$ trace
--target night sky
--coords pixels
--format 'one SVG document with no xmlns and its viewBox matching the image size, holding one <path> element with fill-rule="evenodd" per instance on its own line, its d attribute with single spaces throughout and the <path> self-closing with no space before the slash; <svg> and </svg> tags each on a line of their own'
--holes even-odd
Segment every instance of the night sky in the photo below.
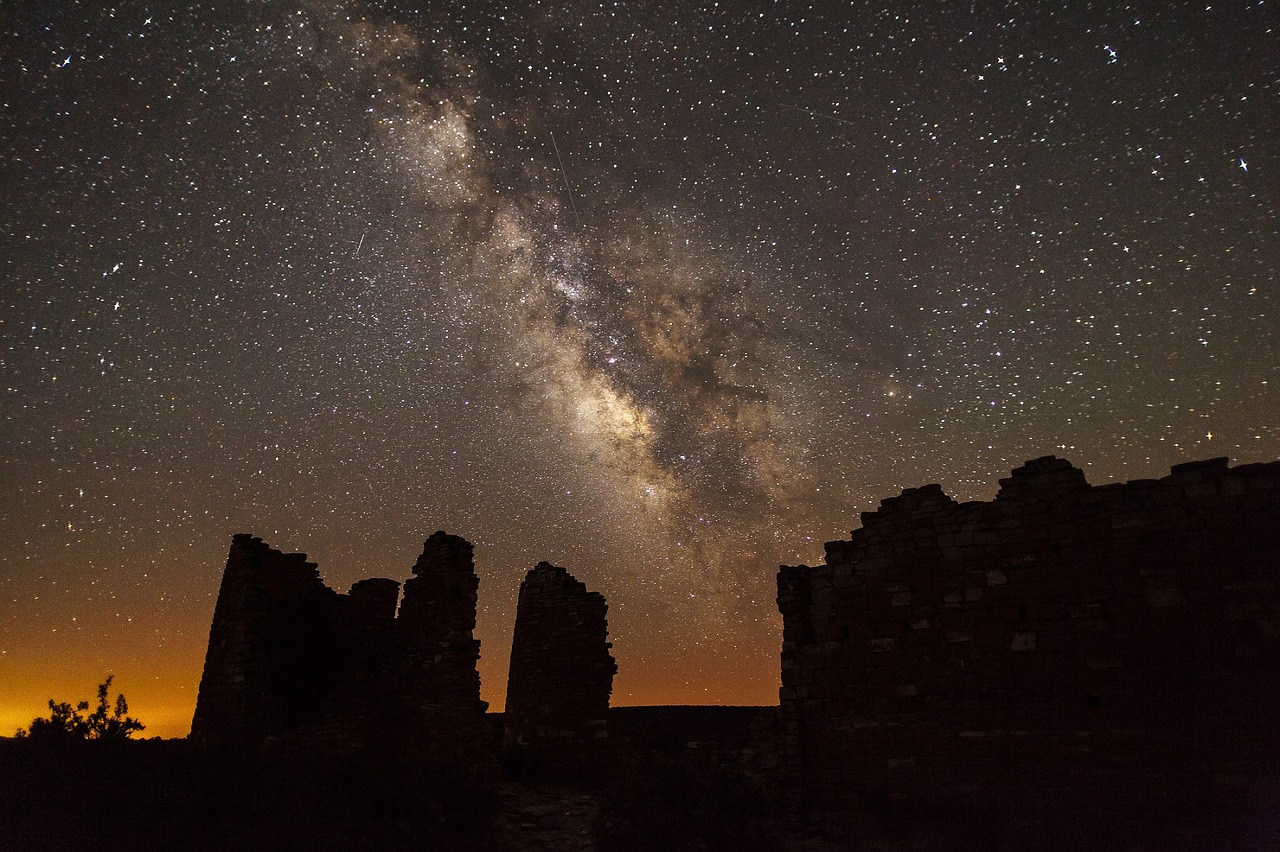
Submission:
<svg viewBox="0 0 1280 852">
<path fill-rule="evenodd" d="M 1093 483 L 1163 475 L 1171 463 L 1226 454 L 1235 463 L 1280 458 L 1280 16 L 1274 2 L 1002 3 L 487 3 L 225 2 L 162 4 L 16 0 L 0 10 L 0 265 L 0 735 L 29 722 L 49 698 L 85 700 L 109 671 L 152 736 L 188 731 L 219 581 L 233 532 L 253 532 L 278 549 L 306 551 L 337 590 L 369 575 L 405 579 L 427 536 L 440 528 L 476 543 L 483 696 L 501 710 L 517 588 L 526 570 L 546 558 L 606 595 L 618 669 L 613 703 L 776 703 L 781 632 L 774 599 L 777 564 L 819 561 L 822 541 L 845 536 L 880 499 L 934 481 L 957 499 L 990 499 L 1010 468 L 1050 452 L 1072 459 Z"/>
</svg>

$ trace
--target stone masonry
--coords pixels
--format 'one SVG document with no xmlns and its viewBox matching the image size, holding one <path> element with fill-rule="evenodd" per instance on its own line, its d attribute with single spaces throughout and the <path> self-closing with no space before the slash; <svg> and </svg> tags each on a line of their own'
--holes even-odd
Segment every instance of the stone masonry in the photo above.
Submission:
<svg viewBox="0 0 1280 852">
<path fill-rule="evenodd" d="M 607 640 L 607 604 L 602 595 L 590 591 L 564 569 L 542 562 L 528 573 L 520 588 L 507 691 L 504 742 L 507 749 L 520 748 L 553 775 L 579 775 L 598 767 L 608 735 L 607 718 L 616 665 Z"/>
<path fill-rule="evenodd" d="M 1229 467 L 1226 458 L 1178 465 L 1165 478 L 1091 487 L 1071 463 L 1051 456 L 1030 461 L 1003 480 L 995 501 L 957 504 L 936 485 L 906 490 L 863 517 L 848 541 L 827 542 L 824 566 L 781 567 L 777 595 L 784 622 L 780 719 L 784 781 L 815 806 L 833 806 L 878 800 L 961 805 L 998 801 L 1009 807 L 1063 801 L 1117 807 L 1140 800 L 1215 806 L 1271 788 L 1280 745 L 1275 723 L 1280 710 L 1280 462 Z"/>
<path fill-rule="evenodd" d="M 305 554 L 283 554 L 246 533 L 234 536 L 218 596 L 190 739 L 207 747 L 255 752 L 269 743 L 296 742 L 305 747 L 392 749 L 424 764 L 474 774 L 493 764 L 477 669 L 479 642 L 473 638 L 478 580 L 473 569 L 470 543 L 438 531 L 427 540 L 396 614 L 400 583 L 387 579 L 362 579 L 345 596 L 327 588 Z"/>
<path fill-rule="evenodd" d="M 240 533 L 233 538 L 214 613 L 206 659 L 193 720 L 191 739 L 220 747 L 249 748 L 315 718 L 331 689 L 332 672 L 325 662 L 333 655 L 338 612 L 344 600 L 321 581 L 316 564 L 307 561 L 305 554 L 284 554 L 267 546 L 261 539 Z"/>
<path fill-rule="evenodd" d="M 395 682 L 400 700 L 404 742 L 437 762 L 460 766 L 474 760 L 479 743 L 488 751 L 489 726 L 485 720 L 486 703 L 480 699 L 480 680 L 477 668 L 481 643 L 472 637 L 476 619 L 478 579 L 474 569 L 472 544 L 460 537 L 437 532 L 425 542 L 424 549 L 413 569 L 414 576 L 406 582 L 398 621 L 401 662 Z"/>
</svg>

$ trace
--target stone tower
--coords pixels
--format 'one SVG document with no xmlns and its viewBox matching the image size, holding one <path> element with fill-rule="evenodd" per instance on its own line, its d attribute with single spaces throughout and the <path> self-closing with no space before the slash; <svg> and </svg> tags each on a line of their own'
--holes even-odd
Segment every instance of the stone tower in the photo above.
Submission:
<svg viewBox="0 0 1280 852">
<path fill-rule="evenodd" d="M 544 562 L 530 570 L 520 588 L 507 691 L 504 740 L 507 748 L 522 748 L 552 774 L 579 774 L 590 769 L 608 737 L 607 717 L 616 665 L 607 640 L 607 603 L 601 594 L 591 592 L 564 569 Z"/>
<path fill-rule="evenodd" d="M 400 583 L 387 579 L 361 579 L 345 596 L 328 588 L 304 554 L 283 554 L 246 533 L 234 536 L 217 601 L 191 734 L 192 741 L 211 748 L 257 751 L 269 743 L 312 751 L 376 750 L 395 754 L 406 763 L 450 772 L 450 777 L 489 777 L 496 766 L 476 668 L 480 643 L 474 639 L 478 582 L 472 563 L 472 546 L 463 539 L 438 531 L 426 541 L 396 614 Z"/>
<path fill-rule="evenodd" d="M 191 732 L 192 740 L 216 747 L 253 747 L 267 738 L 299 726 L 315 716 L 328 693 L 331 674 L 326 664 L 332 653 L 332 625 L 339 595 L 324 585 L 314 564 L 302 553 L 284 554 L 245 533 L 233 537 L 218 597 Z"/>
<path fill-rule="evenodd" d="M 488 748 L 487 703 L 480 699 L 480 680 L 477 670 L 480 642 L 473 638 L 479 581 L 473 566 L 473 545 L 464 539 L 438 531 L 425 542 L 423 551 L 412 570 L 414 576 L 406 582 L 397 625 L 402 658 L 398 673 L 403 730 L 407 746 L 439 763 L 462 766 L 474 762 L 477 752 Z"/>
</svg>

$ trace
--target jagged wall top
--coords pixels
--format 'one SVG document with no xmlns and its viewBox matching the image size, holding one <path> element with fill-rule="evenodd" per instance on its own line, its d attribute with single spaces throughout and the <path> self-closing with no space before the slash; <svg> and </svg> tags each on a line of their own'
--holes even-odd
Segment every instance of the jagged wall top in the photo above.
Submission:
<svg viewBox="0 0 1280 852">
<path fill-rule="evenodd" d="M 292 737 L 315 744 L 327 739 L 348 744 L 395 737 L 403 748 L 441 765 L 473 765 L 487 750 L 488 734 L 476 667 L 480 645 L 473 635 L 478 584 L 469 541 L 438 531 L 426 541 L 401 598 L 399 581 L 374 577 L 356 582 L 346 596 L 327 587 L 306 555 L 280 553 L 250 534 L 234 535 L 217 601 L 192 729 L 192 738 L 213 747 L 259 748 L 270 738 Z"/>
<path fill-rule="evenodd" d="M 1191 487 L 1186 496 L 1193 500 L 1244 493 L 1247 482 L 1261 483 L 1280 476 L 1280 462 L 1246 464 L 1230 469 L 1227 456 L 1173 465 L 1169 475 L 1159 479 L 1141 479 L 1098 486 L 1089 485 L 1082 470 L 1066 459 L 1048 455 L 1025 462 L 1000 481 L 1000 488 L 992 502 L 972 501 L 961 504 L 948 496 L 937 483 L 902 490 L 900 495 L 883 499 L 876 511 L 860 513 L 861 528 L 851 532 L 851 539 L 826 543 L 828 555 L 846 551 L 868 535 L 891 534 L 892 530 L 923 518 L 1043 502 L 1046 508 L 1085 499 L 1098 500 L 1100 507 L 1108 504 L 1118 506 L 1127 499 L 1151 499 L 1164 506 L 1181 498 L 1181 490 Z"/>
<path fill-rule="evenodd" d="M 542 561 L 527 573 L 522 589 L 527 588 L 541 589 L 546 588 L 562 587 L 565 595 L 581 595 L 603 601 L 603 597 L 600 593 L 588 591 L 584 583 L 578 580 L 564 568 Z"/>
</svg>

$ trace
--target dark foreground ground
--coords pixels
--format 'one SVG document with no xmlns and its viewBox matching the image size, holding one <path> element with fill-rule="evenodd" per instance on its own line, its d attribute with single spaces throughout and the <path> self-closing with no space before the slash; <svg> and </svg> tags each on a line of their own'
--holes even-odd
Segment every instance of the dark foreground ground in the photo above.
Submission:
<svg viewBox="0 0 1280 852">
<path fill-rule="evenodd" d="M 275 755 L 251 759 L 199 752 L 182 740 L 129 742 L 118 748 L 33 748 L 27 742 L 0 739 L 0 850 L 447 850 L 600 850 L 724 850 L 802 852 L 849 850 L 1280 850 L 1280 812 L 1259 800 L 1197 809 L 1194 795 L 1176 804 L 1153 803 L 1141 809 L 1049 807 L 1038 813 L 1011 810 L 994 801 L 988 807 L 942 809 L 871 800 L 848 812 L 821 814 L 807 811 L 770 782 L 767 756 L 758 755 L 749 730 L 760 708 L 620 708 L 610 713 L 613 739 L 621 746 L 604 774 L 551 781 L 536 768 L 507 756 L 501 777 L 485 779 L 429 775 L 391 755 L 351 755 L 331 759 Z"/>
</svg>

